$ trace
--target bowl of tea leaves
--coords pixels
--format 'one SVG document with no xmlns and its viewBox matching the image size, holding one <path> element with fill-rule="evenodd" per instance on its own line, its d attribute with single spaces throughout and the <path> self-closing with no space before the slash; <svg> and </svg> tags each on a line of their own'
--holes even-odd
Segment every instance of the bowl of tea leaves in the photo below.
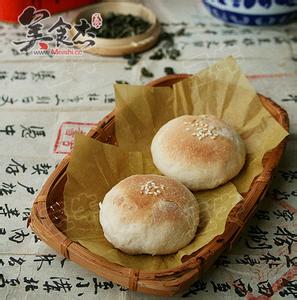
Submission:
<svg viewBox="0 0 297 300">
<path fill-rule="evenodd" d="M 120 56 L 144 51 L 152 47 L 158 40 L 160 32 L 160 25 L 154 13 L 142 4 L 126 2 L 106 2 L 90 6 L 82 10 L 73 20 L 73 26 L 70 33 L 73 37 L 80 34 L 86 39 L 92 41 L 88 47 L 83 44 L 76 44 L 76 46 L 87 52 L 105 56 Z M 87 26 L 78 26 L 78 24 L 87 24 Z"/>
</svg>

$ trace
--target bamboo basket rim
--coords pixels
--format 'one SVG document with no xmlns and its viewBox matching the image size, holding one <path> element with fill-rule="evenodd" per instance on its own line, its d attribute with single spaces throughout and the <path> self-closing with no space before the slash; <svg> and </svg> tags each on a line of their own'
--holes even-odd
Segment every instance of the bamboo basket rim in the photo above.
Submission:
<svg viewBox="0 0 297 300">
<path fill-rule="evenodd" d="M 52 189 L 60 184 L 65 179 L 66 169 L 70 159 L 71 153 L 64 158 L 49 177 L 43 186 L 39 194 L 34 201 L 30 217 L 28 221 L 33 231 L 46 243 L 64 256 L 70 259 L 101 276 L 111 280 L 132 290 L 136 290 L 151 294 L 160 295 L 174 295 L 199 276 L 203 270 L 207 268 L 214 262 L 215 256 L 217 256 L 227 249 L 231 249 L 234 243 L 241 233 L 244 226 L 256 210 L 259 202 L 264 196 L 272 176 L 273 171 L 277 165 L 284 151 L 287 139 L 285 138 L 277 147 L 265 154 L 263 172 L 256 177 L 251 185 L 250 190 L 244 195 L 244 199 L 237 204 L 231 211 L 228 216 L 224 231 L 221 235 L 217 236 L 206 245 L 196 251 L 197 253 L 193 255 L 178 267 L 156 271 L 145 271 L 129 268 L 113 263 L 98 255 L 92 253 L 78 243 L 70 240 L 55 226 L 53 221 L 50 217 L 48 203 L 52 196 Z M 111 136 L 106 133 L 106 129 L 114 124 L 114 111 L 109 114 L 90 130 L 87 136 L 106 142 L 111 141 Z M 264 106 L 283 127 L 287 130 L 289 129 L 289 121 L 287 112 L 270 99 L 262 95 L 259 95 Z M 148 84 L 150 86 L 170 86 L 176 82 L 189 76 L 188 74 L 177 74 L 166 76 L 153 81 Z M 248 205 L 251 201 L 253 205 L 248 210 Z"/>
</svg>

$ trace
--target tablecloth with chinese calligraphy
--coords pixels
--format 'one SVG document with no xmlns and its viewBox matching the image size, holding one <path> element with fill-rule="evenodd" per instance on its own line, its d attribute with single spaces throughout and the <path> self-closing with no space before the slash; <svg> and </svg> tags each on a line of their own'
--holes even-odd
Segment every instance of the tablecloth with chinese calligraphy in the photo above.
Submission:
<svg viewBox="0 0 297 300">
<path fill-rule="evenodd" d="M 236 58 L 257 91 L 271 98 L 288 111 L 290 119 L 290 134 L 286 151 L 267 195 L 239 241 L 230 253 L 222 255 L 212 268 L 188 289 L 173 298 L 206 299 L 292 299 L 297 297 L 297 108 L 297 24 L 264 28 L 227 25 L 209 15 L 200 1 L 167 1 L 145 0 L 144 4 L 155 11 L 167 35 L 163 38 L 171 43 L 167 53 L 160 45 L 140 55 L 131 58 L 106 58 L 87 54 L 75 55 L 46 55 L 20 54 L 19 47 L 11 42 L 25 39 L 28 33 L 24 27 L 0 23 L 0 218 L 0 299 L 50 299 L 56 296 L 62 299 L 161 299 L 156 297 L 129 291 L 82 268 L 58 254 L 41 241 L 26 225 L 33 199 L 57 163 L 72 149 L 74 131 L 85 132 L 114 108 L 114 96 L 112 84 L 117 81 L 125 81 L 131 84 L 142 84 L 171 72 L 180 73 L 194 73 L 231 53 Z M 61 15 L 64 20 L 69 22 L 78 11 L 72 11 Z M 44 31 L 58 21 L 58 16 L 52 16 L 45 25 Z"/>
</svg>

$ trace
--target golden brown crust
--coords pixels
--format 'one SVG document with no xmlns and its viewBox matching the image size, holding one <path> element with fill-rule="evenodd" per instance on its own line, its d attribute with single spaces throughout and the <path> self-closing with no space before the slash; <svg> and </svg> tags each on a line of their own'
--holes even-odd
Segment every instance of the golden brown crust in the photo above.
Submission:
<svg viewBox="0 0 297 300">
<path fill-rule="evenodd" d="M 161 127 L 152 140 L 151 149 L 153 160 L 160 172 L 183 183 L 190 189 L 195 191 L 214 188 L 228 181 L 238 174 L 244 164 L 246 152 L 244 143 L 237 132 L 230 126 L 216 117 L 211 115 L 200 115 L 196 116 L 186 115 L 171 120 Z"/>
<path fill-rule="evenodd" d="M 184 116 L 184 117 L 167 129 L 166 136 L 162 139 L 163 149 L 167 154 L 169 159 L 179 157 L 186 161 L 193 163 L 207 163 L 210 161 L 227 161 L 230 159 L 230 155 L 234 149 L 234 144 L 231 139 L 220 135 L 213 139 L 209 137 L 199 140 L 196 136 L 192 136 L 191 132 L 187 132 L 185 128 L 192 128 L 183 122 L 187 121 L 191 122 L 200 118 L 196 116 Z M 219 122 L 210 119 L 210 123 L 217 127 L 223 125 L 230 127 L 225 123 L 220 124 Z"/>
<path fill-rule="evenodd" d="M 207 139 L 200 141 L 192 137 L 185 136 L 181 131 L 176 131 L 176 133 L 171 135 L 164 143 L 164 151 L 168 152 L 168 157 L 177 155 L 182 156 L 185 161 L 189 161 L 193 163 L 201 162 L 218 161 L 216 160 L 226 161 L 230 159 L 230 152 L 232 152 L 233 146 L 231 141 L 223 137 L 217 137 L 216 140 Z"/>
<path fill-rule="evenodd" d="M 173 179 L 166 177 L 152 174 L 150 175 L 136 175 L 126 178 L 111 189 L 106 195 L 100 208 L 100 222 L 106 238 L 111 243 L 117 248 L 129 254 L 169 254 L 174 253 L 189 243 L 195 235 L 199 221 L 199 205 L 195 197 L 185 186 Z"/>
<path fill-rule="evenodd" d="M 188 204 L 189 198 L 194 197 L 189 190 L 180 183 L 172 179 L 162 176 L 150 174 L 148 175 L 137 175 L 131 176 L 120 182 L 117 186 L 118 191 L 114 196 L 112 200 L 114 205 L 121 209 L 125 208 L 125 220 L 122 220 L 128 222 L 132 219 L 150 219 L 152 216 L 154 220 L 160 223 L 165 219 L 168 221 L 173 221 L 178 218 L 183 214 L 182 208 Z M 146 194 L 141 191 L 141 187 L 151 180 L 153 180 L 157 186 L 164 185 L 164 190 L 161 190 L 161 193 L 157 195 L 151 194 Z"/>
</svg>

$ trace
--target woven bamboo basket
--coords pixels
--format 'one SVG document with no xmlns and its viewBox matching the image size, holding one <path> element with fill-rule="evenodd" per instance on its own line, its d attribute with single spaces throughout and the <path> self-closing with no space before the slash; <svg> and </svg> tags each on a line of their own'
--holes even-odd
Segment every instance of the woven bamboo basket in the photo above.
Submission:
<svg viewBox="0 0 297 300">
<path fill-rule="evenodd" d="M 183 262 L 179 267 L 153 272 L 148 272 L 121 266 L 92 253 L 78 243 L 70 240 L 62 233 L 65 225 L 65 217 L 63 209 L 63 192 L 66 179 L 66 170 L 71 154 L 65 157 L 49 177 L 34 202 L 28 223 L 32 229 L 42 240 L 59 253 L 98 275 L 130 289 L 150 294 L 167 296 L 176 294 L 188 286 L 210 267 L 224 250 L 230 250 L 240 235 L 248 221 L 254 214 L 259 203 L 265 194 L 272 178 L 272 174 L 278 163 L 284 151 L 286 140 L 284 140 L 273 150 L 265 154 L 263 161 L 263 172 L 255 178 L 248 192 L 243 195 L 244 199 L 233 208 L 228 217 L 224 233 L 216 237 L 206 245 L 191 255 L 183 258 Z M 115 119 L 113 111 L 91 129 L 88 136 L 106 143 L 116 144 L 115 135 Z M 287 113 L 273 101 L 259 94 L 263 105 L 284 128 L 288 131 L 289 123 Z M 149 86 L 170 86 L 180 80 L 190 76 L 185 74 L 170 75 L 151 82 Z"/>
</svg>

